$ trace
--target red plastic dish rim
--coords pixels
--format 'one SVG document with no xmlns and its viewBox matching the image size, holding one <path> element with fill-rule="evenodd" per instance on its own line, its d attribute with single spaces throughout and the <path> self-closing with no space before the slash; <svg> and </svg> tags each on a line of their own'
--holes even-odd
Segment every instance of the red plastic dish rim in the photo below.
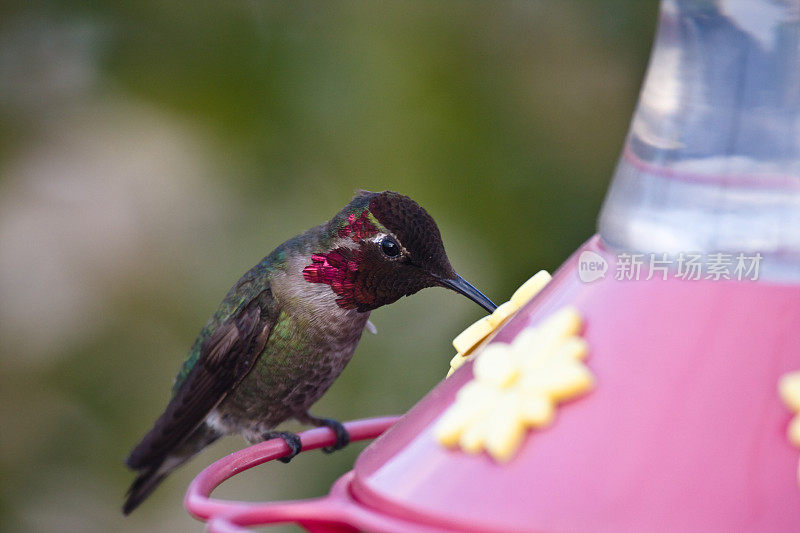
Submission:
<svg viewBox="0 0 800 533">
<path fill-rule="evenodd" d="M 386 524 L 393 519 L 378 516 L 368 511 L 359 509 L 351 500 L 348 487 L 353 475 L 352 470 L 337 480 L 328 496 L 304 500 L 261 503 L 223 500 L 210 497 L 211 492 L 226 480 L 243 471 L 289 454 L 289 448 L 282 439 L 273 439 L 233 453 L 215 462 L 203 470 L 190 484 L 184 499 L 184 506 L 190 514 L 207 523 L 208 531 L 218 533 L 242 533 L 248 531 L 247 526 L 286 522 L 311 523 L 334 523 L 376 530 L 385 528 L 403 530 L 402 524 Z M 396 415 L 352 421 L 344 424 L 353 442 L 378 437 L 399 419 Z M 303 452 L 335 444 L 335 433 L 327 428 L 317 428 L 300 434 Z"/>
</svg>

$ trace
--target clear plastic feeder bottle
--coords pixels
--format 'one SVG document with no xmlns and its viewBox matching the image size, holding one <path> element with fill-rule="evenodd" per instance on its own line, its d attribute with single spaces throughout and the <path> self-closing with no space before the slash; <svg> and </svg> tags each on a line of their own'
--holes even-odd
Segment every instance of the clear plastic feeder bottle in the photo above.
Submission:
<svg viewBox="0 0 800 533">
<path fill-rule="evenodd" d="M 600 217 L 600 231 L 605 242 L 617 249 L 654 253 L 692 252 L 761 255 L 761 279 L 800 281 L 800 0 L 665 0 L 662 4 L 657 35 L 644 85 L 620 161 Z"/>
</svg>

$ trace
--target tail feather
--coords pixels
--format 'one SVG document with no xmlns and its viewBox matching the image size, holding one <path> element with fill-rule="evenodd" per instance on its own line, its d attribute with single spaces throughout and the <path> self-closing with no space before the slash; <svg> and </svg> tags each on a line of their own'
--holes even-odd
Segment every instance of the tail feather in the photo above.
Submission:
<svg viewBox="0 0 800 533">
<path fill-rule="evenodd" d="M 126 500 L 122 509 L 123 514 L 128 515 L 143 502 L 162 481 L 168 475 L 171 470 L 166 470 L 162 469 L 160 464 L 155 468 L 150 468 L 141 472 L 134 481 L 130 487 L 126 495 Z"/>
<path fill-rule="evenodd" d="M 126 466 L 138 471 L 138 475 L 128 490 L 122 510 L 126 516 L 140 505 L 170 473 L 195 455 L 207 446 L 222 436 L 220 432 L 203 423 L 178 447 L 165 456 L 152 454 L 145 444 L 150 442 L 147 435 L 126 460 Z"/>
</svg>

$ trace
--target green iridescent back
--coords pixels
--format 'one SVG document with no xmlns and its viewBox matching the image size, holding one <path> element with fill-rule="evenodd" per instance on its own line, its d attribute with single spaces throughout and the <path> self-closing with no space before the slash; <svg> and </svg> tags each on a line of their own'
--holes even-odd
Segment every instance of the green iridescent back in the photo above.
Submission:
<svg viewBox="0 0 800 533">
<path fill-rule="evenodd" d="M 271 273 L 286 267 L 288 257 L 292 255 L 310 255 L 330 248 L 331 244 L 339 235 L 339 230 L 347 225 L 350 214 L 358 217 L 367 208 L 373 193 L 365 193 L 357 196 L 328 222 L 324 223 L 288 240 L 279 246 L 246 273 L 240 279 L 229 291 L 214 314 L 204 326 L 191 348 L 175 380 L 172 391 L 174 396 L 200 358 L 203 345 L 219 326 L 234 317 L 254 298 L 269 287 Z"/>
</svg>

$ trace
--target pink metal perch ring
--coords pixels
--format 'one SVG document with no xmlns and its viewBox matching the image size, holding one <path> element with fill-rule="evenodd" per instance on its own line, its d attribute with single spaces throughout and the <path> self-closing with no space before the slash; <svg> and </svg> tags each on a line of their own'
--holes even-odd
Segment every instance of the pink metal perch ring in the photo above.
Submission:
<svg viewBox="0 0 800 533">
<path fill-rule="evenodd" d="M 324 530 L 349 531 L 353 529 L 345 524 L 359 523 L 361 527 L 368 526 L 371 521 L 366 514 L 357 512 L 347 502 L 346 491 L 347 479 L 352 473 L 347 474 L 335 484 L 329 496 L 305 500 L 268 503 L 255 503 L 219 500 L 210 497 L 211 492 L 226 480 L 243 471 L 289 454 L 289 448 L 282 439 L 273 439 L 233 453 L 215 462 L 203 470 L 190 484 L 184 500 L 185 507 L 192 515 L 208 523 L 208 531 L 219 533 L 246 532 L 245 526 L 285 522 L 297 522 L 312 530 L 316 529 L 314 523 L 324 521 L 328 526 Z M 349 422 L 344 424 L 351 437 L 351 442 L 376 438 L 392 425 L 399 417 L 380 417 Z M 335 433 L 328 428 L 318 428 L 301 433 L 302 452 L 332 445 L 335 441 Z M 342 527 L 330 528 L 332 522 L 339 522 Z M 364 516 L 351 516 L 355 513 Z"/>
</svg>

